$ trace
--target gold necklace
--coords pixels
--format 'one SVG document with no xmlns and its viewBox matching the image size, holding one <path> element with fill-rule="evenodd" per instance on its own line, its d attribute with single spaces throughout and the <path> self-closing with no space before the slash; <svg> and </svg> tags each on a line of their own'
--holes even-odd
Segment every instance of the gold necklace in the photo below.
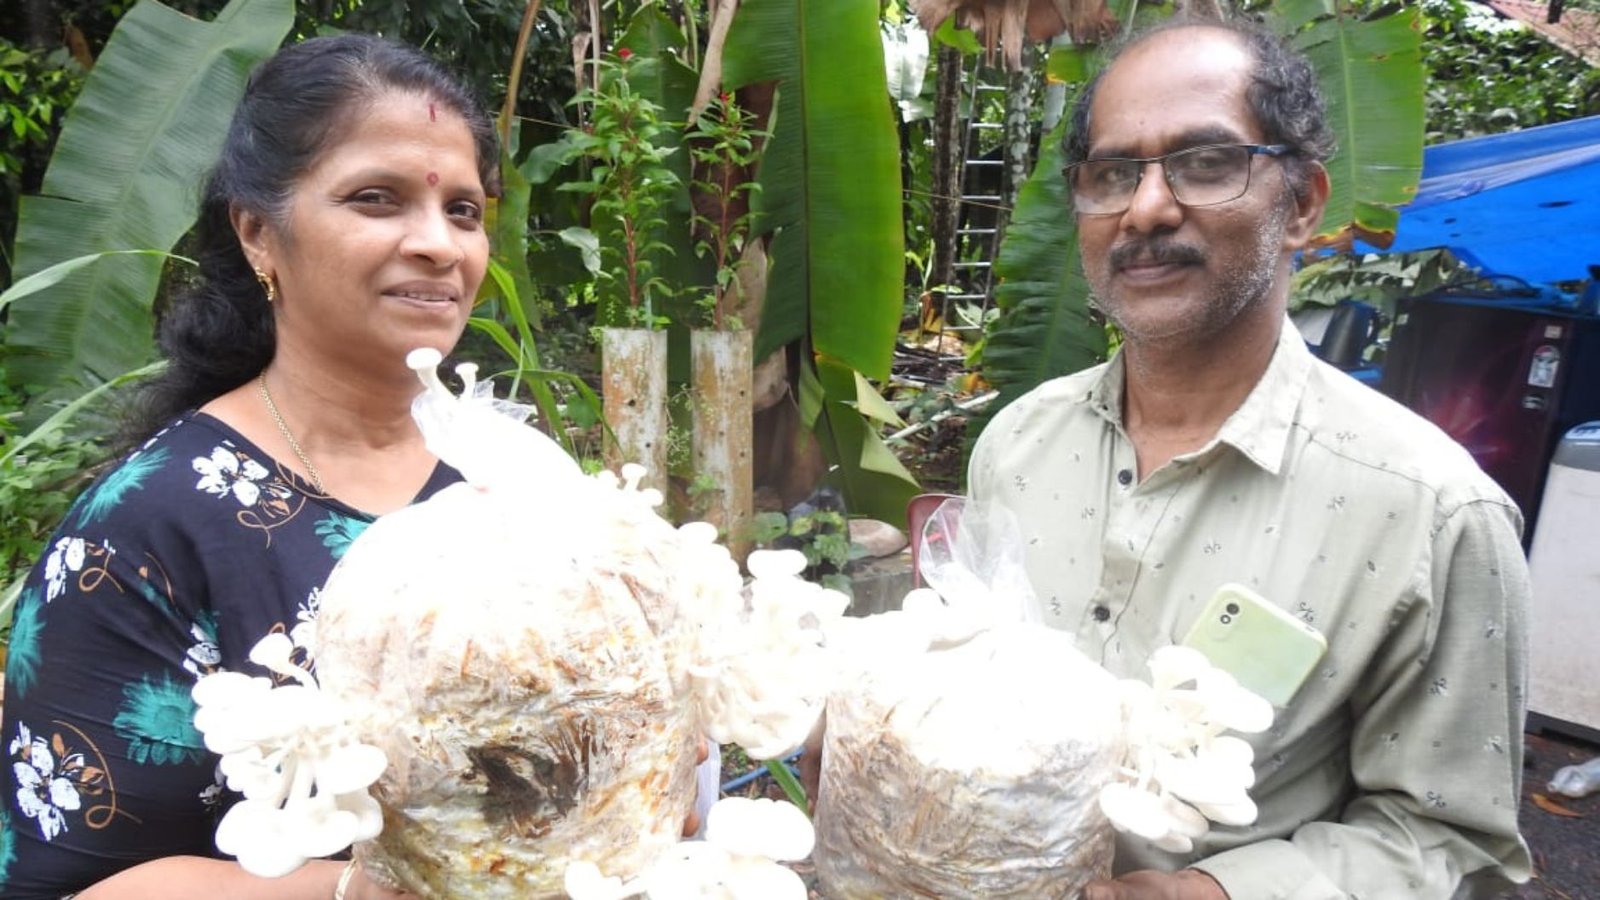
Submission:
<svg viewBox="0 0 1600 900">
<path fill-rule="evenodd" d="M 278 430 L 309 475 L 312 483 L 319 495 L 328 496 L 319 473 L 290 430 L 280 413 L 267 386 L 265 370 L 257 377 L 259 392 Z"/>
</svg>

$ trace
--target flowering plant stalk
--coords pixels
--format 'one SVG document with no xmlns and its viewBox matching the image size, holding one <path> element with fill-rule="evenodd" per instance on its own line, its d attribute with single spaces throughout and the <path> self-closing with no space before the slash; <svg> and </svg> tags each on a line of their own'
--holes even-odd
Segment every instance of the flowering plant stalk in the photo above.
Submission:
<svg viewBox="0 0 1600 900">
<path fill-rule="evenodd" d="M 587 180 L 564 183 L 559 189 L 592 195 L 591 215 L 597 221 L 610 216 L 618 233 L 617 241 L 600 240 L 600 278 L 613 278 L 620 271 L 629 324 L 648 328 L 664 324 L 665 318 L 656 314 L 656 299 L 672 295 L 669 287 L 655 272 L 652 253 L 673 251 L 657 237 L 666 223 L 662 213 L 680 182 L 664 162 L 675 148 L 661 146 L 658 139 L 671 128 L 661 120 L 661 108 L 631 88 L 627 77 L 635 55 L 623 48 L 615 61 L 601 61 L 597 86 L 581 91 L 572 103 L 592 106 L 590 124 L 570 134 L 571 147 L 593 163 Z"/>
<path fill-rule="evenodd" d="M 709 314 L 713 328 L 720 330 L 743 327 L 737 316 L 729 314 L 739 301 L 737 275 L 741 257 L 755 218 L 752 208 L 753 194 L 761 189 L 759 183 L 749 177 L 768 133 L 756 127 L 754 115 L 738 106 L 731 93 L 722 92 L 699 113 L 686 137 L 693 163 L 693 211 L 691 222 L 696 234 L 695 255 L 711 259 L 716 278 L 711 292 L 696 303 Z"/>
</svg>

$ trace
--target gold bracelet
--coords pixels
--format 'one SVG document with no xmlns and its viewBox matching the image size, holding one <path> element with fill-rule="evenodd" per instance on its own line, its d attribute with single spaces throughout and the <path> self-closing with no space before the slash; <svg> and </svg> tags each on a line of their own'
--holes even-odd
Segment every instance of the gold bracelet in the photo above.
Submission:
<svg viewBox="0 0 1600 900">
<path fill-rule="evenodd" d="M 333 900 L 344 900 L 346 891 L 356 871 L 358 863 L 352 859 L 343 870 L 336 884 L 333 896 Z"/>
</svg>

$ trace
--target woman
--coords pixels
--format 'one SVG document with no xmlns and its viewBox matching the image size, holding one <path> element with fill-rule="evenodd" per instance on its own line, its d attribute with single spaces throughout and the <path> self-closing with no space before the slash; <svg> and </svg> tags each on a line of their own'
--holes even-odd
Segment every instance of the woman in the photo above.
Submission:
<svg viewBox="0 0 1600 900">
<path fill-rule="evenodd" d="M 245 658 L 260 637 L 279 630 L 306 646 L 317 615 L 319 588 L 345 547 L 374 517 L 425 497 L 460 477 L 428 453 L 408 410 L 418 384 L 403 362 L 407 350 L 426 345 L 448 353 L 462 333 L 488 260 L 482 214 L 499 159 L 492 124 L 463 88 L 420 52 L 368 36 L 318 38 L 283 50 L 253 74 L 203 198 L 200 224 L 204 286 L 178 302 L 161 323 L 161 343 L 171 367 L 145 397 L 149 437 L 80 497 L 31 575 L 17 607 L 3 709 L 4 806 L 0 808 L 0 893 L 7 897 L 187 897 L 358 898 L 392 896 L 342 861 L 315 861 L 283 879 L 258 879 L 217 855 L 212 838 L 226 793 L 192 720 L 191 686 L 217 667 L 266 675 Z"/>
</svg>

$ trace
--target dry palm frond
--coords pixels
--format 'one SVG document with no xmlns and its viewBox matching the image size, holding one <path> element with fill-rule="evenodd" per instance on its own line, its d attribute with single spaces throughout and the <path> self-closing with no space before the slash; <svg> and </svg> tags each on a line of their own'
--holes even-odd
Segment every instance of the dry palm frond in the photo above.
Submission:
<svg viewBox="0 0 1600 900">
<path fill-rule="evenodd" d="M 1119 24 L 1103 0 L 918 0 L 917 12 L 924 29 L 931 32 L 952 15 L 956 16 L 957 24 L 980 34 L 990 57 L 998 43 L 1008 66 L 1014 70 L 1021 67 L 1021 48 L 1023 40 L 1044 41 L 1065 32 L 1078 42 L 1097 42 L 1110 36 Z"/>
</svg>

